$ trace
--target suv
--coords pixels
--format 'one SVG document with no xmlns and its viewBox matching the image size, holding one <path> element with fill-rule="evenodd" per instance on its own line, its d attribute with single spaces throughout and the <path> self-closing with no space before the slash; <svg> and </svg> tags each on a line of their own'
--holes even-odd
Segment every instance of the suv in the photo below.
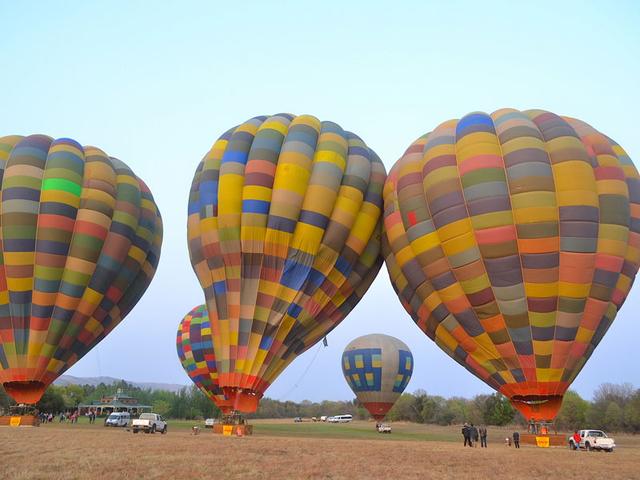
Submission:
<svg viewBox="0 0 640 480">
<path fill-rule="evenodd" d="M 138 419 L 134 419 L 132 423 L 132 427 L 133 433 L 138 433 L 138 431 L 143 431 L 146 433 L 155 433 L 156 431 L 160 431 L 163 434 L 167 433 L 167 424 L 165 420 L 158 414 L 152 413 L 142 413 Z"/>
<path fill-rule="evenodd" d="M 114 427 L 125 427 L 129 424 L 130 418 L 130 413 L 126 412 L 113 412 L 105 419 L 104 426 L 107 427 L 111 426 Z"/>
<path fill-rule="evenodd" d="M 594 450 L 603 450 L 607 452 L 612 452 L 616 446 L 613 438 L 609 438 L 602 430 L 579 430 L 578 432 L 580 436 L 580 441 L 577 445 L 572 435 L 569 438 L 569 447 L 574 450 L 581 448 L 583 448 L 589 451 Z"/>
</svg>

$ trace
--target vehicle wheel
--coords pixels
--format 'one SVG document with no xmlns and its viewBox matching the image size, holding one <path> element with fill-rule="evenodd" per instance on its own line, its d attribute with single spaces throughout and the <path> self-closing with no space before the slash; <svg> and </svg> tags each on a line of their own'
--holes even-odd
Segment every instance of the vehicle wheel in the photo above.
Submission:
<svg viewBox="0 0 640 480">
<path fill-rule="evenodd" d="M 162 434 L 166 434 L 167 432 L 167 427 L 166 424 L 161 432 Z"/>
<path fill-rule="evenodd" d="M 607 449 L 606 452 L 608 453 L 612 453 L 613 451 L 612 447 L 611 449 Z"/>
<path fill-rule="evenodd" d="M 592 451 L 592 449 L 590 443 L 587 442 L 585 445 L 587 451 Z"/>
<path fill-rule="evenodd" d="M 149 434 L 150 433 L 150 429 L 146 429 L 144 430 L 145 434 Z"/>
<path fill-rule="evenodd" d="M 136 430 L 135 428 L 133 431 L 134 434 L 137 434 L 138 432 L 137 428 Z"/>
<path fill-rule="evenodd" d="M 156 433 L 156 425 L 154 424 L 151 428 L 151 433 L 154 434 Z"/>
</svg>

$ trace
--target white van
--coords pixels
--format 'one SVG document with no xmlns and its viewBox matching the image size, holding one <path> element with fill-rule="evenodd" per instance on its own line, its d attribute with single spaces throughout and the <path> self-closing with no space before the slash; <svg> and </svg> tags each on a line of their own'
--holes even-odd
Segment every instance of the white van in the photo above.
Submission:
<svg viewBox="0 0 640 480">
<path fill-rule="evenodd" d="M 106 427 L 110 426 L 115 427 L 126 427 L 130 422 L 131 418 L 129 412 L 114 412 L 109 415 L 105 421 L 105 425 Z"/>
<path fill-rule="evenodd" d="M 351 414 L 348 414 L 344 415 L 340 415 L 327 418 L 327 422 L 332 423 L 347 423 L 352 421 L 352 416 Z"/>
</svg>

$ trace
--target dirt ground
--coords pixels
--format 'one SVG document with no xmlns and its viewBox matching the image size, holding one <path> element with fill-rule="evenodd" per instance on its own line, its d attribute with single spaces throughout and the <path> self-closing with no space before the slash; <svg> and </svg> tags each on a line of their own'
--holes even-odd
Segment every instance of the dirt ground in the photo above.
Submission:
<svg viewBox="0 0 640 480">
<path fill-rule="evenodd" d="M 68 425 L 48 425 L 37 428 L 0 428 L 0 479 L 82 479 L 105 478 L 193 479 L 206 478 L 307 479 L 461 479 L 584 478 L 612 479 L 640 479 L 640 445 L 631 437 L 612 454 L 597 452 L 574 452 L 564 448 L 541 449 L 524 445 L 519 451 L 495 442 L 487 449 L 461 447 L 461 442 L 313 438 L 260 435 L 242 438 L 217 436 L 206 430 L 195 436 L 188 429 L 175 429 L 166 435 L 133 434 L 123 429 L 84 428 Z"/>
</svg>

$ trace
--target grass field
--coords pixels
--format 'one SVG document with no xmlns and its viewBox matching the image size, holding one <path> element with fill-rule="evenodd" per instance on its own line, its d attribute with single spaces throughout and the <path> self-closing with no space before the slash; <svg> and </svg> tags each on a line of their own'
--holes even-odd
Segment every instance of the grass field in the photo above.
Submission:
<svg viewBox="0 0 640 480">
<path fill-rule="evenodd" d="M 85 421 L 75 425 L 53 423 L 36 428 L 0 428 L 0 479 L 76 479 L 108 477 L 113 478 L 257 478 L 282 479 L 297 478 L 351 479 L 368 478 L 448 479 L 471 478 L 477 479 L 564 478 L 588 475 L 589 478 L 624 479 L 640 479 L 640 439 L 630 436 L 615 436 L 619 448 L 612 454 L 593 452 L 574 452 L 564 448 L 540 449 L 527 445 L 519 450 L 506 447 L 501 442 L 512 430 L 490 429 L 488 449 L 463 448 L 458 427 L 443 427 L 395 423 L 391 436 L 375 433 L 371 422 L 354 422 L 349 424 L 295 423 L 290 420 L 254 420 L 255 436 L 242 438 L 218 436 L 204 430 L 198 435 L 191 435 L 191 428 L 196 422 L 170 422 L 168 435 L 135 435 L 125 429 L 104 428 L 101 424 L 89 425 Z"/>
</svg>

